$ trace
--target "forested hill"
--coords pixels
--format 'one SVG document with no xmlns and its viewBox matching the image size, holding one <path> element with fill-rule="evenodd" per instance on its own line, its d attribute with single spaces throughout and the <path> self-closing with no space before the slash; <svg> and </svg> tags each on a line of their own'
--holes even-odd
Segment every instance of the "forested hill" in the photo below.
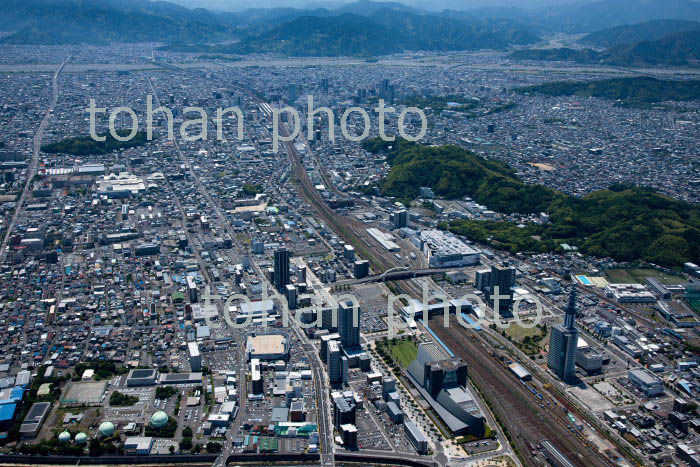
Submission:
<svg viewBox="0 0 700 467">
<path fill-rule="evenodd" d="M 700 80 L 665 80 L 649 77 L 634 77 L 630 78 L 619 78 L 583 81 L 564 81 L 552 82 L 539 85 L 524 87 L 516 89 L 517 92 L 555 96 L 569 96 L 594 97 L 612 100 L 619 100 L 624 103 L 632 104 L 639 103 L 654 103 L 668 101 L 684 101 L 700 99 Z"/>
<path fill-rule="evenodd" d="M 43 153 L 56 154 L 61 153 L 75 155 L 104 154 L 117 150 L 141 146 L 147 144 L 147 134 L 144 132 L 137 132 L 133 138 L 127 141 L 120 141 L 116 139 L 109 133 L 97 136 L 104 137 L 105 141 L 98 141 L 89 136 L 69 137 L 53 143 L 42 145 L 40 149 Z M 131 130 L 120 129 L 116 131 L 117 135 L 123 138 L 129 136 Z"/>
<path fill-rule="evenodd" d="M 418 196 L 419 186 L 430 186 L 438 196 L 451 199 L 469 196 L 480 202 L 487 203 L 495 210 L 502 212 L 514 212 L 525 213 L 538 212 L 547 207 L 556 194 L 553 190 L 537 185 L 527 185 L 517 178 L 513 169 L 502 163 L 482 158 L 456 146 L 429 147 L 400 141 L 388 155 L 388 160 L 392 168 L 381 188 L 384 195 L 407 199 L 412 199 Z M 369 149 L 377 148 L 375 140 L 370 140 L 364 146 Z"/>
<path fill-rule="evenodd" d="M 496 211 L 506 213 L 530 213 L 547 212 L 550 216 L 550 223 L 545 225 L 529 224 L 523 229 L 510 222 L 458 221 L 444 227 L 469 238 L 511 251 L 545 252 L 559 250 L 562 243 L 578 246 L 583 252 L 600 257 L 611 257 L 619 261 L 643 260 L 667 266 L 678 266 L 688 261 L 700 262 L 700 206 L 672 199 L 647 188 L 620 186 L 594 192 L 582 198 L 577 198 L 541 185 L 528 185 L 518 178 L 512 168 L 503 163 L 487 160 L 457 146 L 428 147 L 403 141 L 388 143 L 373 139 L 362 144 L 368 151 L 386 153 L 391 169 L 381 188 L 384 195 L 412 199 L 418 197 L 418 187 L 430 186 L 438 196 L 453 199 L 468 196 Z"/>
</svg>

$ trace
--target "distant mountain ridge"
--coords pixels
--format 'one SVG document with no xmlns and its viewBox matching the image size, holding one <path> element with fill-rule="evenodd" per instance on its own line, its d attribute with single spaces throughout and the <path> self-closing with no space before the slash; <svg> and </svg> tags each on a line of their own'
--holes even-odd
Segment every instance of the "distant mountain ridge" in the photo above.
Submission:
<svg viewBox="0 0 700 467">
<path fill-rule="evenodd" d="M 540 42 L 540 38 L 531 33 L 523 26 L 508 20 L 489 20 L 461 21 L 436 15 L 414 13 L 410 9 L 392 8 L 370 9 L 369 15 L 363 16 L 347 12 L 336 16 L 301 16 L 256 35 L 242 39 L 240 42 L 223 47 L 181 45 L 167 46 L 166 50 L 181 51 L 224 52 L 240 54 L 259 53 L 272 53 L 297 56 L 370 56 L 417 50 L 446 51 L 490 49 L 504 49 L 512 45 L 525 45 Z"/>
<path fill-rule="evenodd" d="M 381 55 L 394 53 L 401 50 L 399 38 L 392 32 L 368 20 L 364 17 L 350 13 L 345 13 L 338 16 L 320 18 L 311 16 L 300 17 L 253 38 L 245 39 L 227 49 L 228 52 L 243 53 L 260 53 L 269 52 L 297 56 L 363 55 Z"/>
<path fill-rule="evenodd" d="M 520 50 L 512 53 L 508 56 L 513 59 L 529 60 L 570 61 L 581 63 L 597 63 L 618 66 L 686 66 L 695 67 L 700 66 L 700 29 L 674 34 L 655 41 L 643 41 L 611 47 L 601 52 L 589 49 L 576 50 L 568 48 L 550 49 L 532 49 Z"/>
<path fill-rule="evenodd" d="M 527 12 L 531 22 L 526 23 L 531 26 L 536 25 L 548 30 L 572 33 L 592 32 L 627 24 L 637 24 L 659 19 L 666 19 L 700 21 L 700 3 L 692 0 L 599 0 L 597 1 L 581 1 L 556 7 L 540 8 Z"/>
<path fill-rule="evenodd" d="M 700 29 L 668 36 L 656 41 L 642 41 L 634 44 L 622 45 L 607 50 L 605 62 L 620 66 L 692 66 L 696 67 L 700 65 Z"/>
<path fill-rule="evenodd" d="M 420 11 L 412 7 L 396 2 L 376 2 L 369 0 L 360 0 L 355 2 L 346 4 L 332 11 L 339 14 L 346 13 L 351 13 L 362 16 L 371 16 L 381 10 L 388 10 L 397 12 L 420 13 Z"/>
<path fill-rule="evenodd" d="M 350 13 L 329 17 L 301 17 L 279 26 L 258 36 L 245 39 L 231 46 L 231 51 L 237 53 L 253 53 L 276 52 L 288 55 L 307 56 L 330 55 L 380 55 L 410 50 L 431 50 L 438 51 L 490 49 L 502 49 L 514 44 L 529 44 L 541 41 L 538 37 L 512 23 L 486 20 L 468 23 L 432 15 L 422 15 L 403 10 L 399 11 L 384 8 L 378 10 L 366 17 Z"/>
<path fill-rule="evenodd" d="M 542 40 L 533 34 L 523 26 L 511 21 L 488 19 L 467 21 L 432 15 L 422 15 L 401 11 L 395 11 L 383 8 L 368 16 L 371 20 L 389 29 L 400 33 L 405 42 L 405 48 L 412 50 L 453 50 L 502 49 L 514 45 L 525 45 L 539 42 Z"/>
<path fill-rule="evenodd" d="M 647 41 L 654 41 L 662 39 L 670 35 L 692 31 L 700 29 L 700 22 L 696 21 L 661 19 L 638 24 L 618 26 L 594 32 L 582 37 L 578 42 L 582 44 L 590 45 L 600 47 L 610 47 Z"/>
<path fill-rule="evenodd" d="M 532 9 L 522 8 L 518 6 L 486 6 L 471 8 L 452 8 L 441 13 L 453 18 L 461 17 L 469 19 L 490 18 L 508 19 L 517 21 L 531 29 L 533 33 L 540 34 L 545 32 L 588 33 L 618 26 L 637 24 L 661 19 L 668 20 L 700 21 L 700 3 L 696 0 L 581 0 L 572 2 L 563 1 L 562 4 L 545 6 Z"/>
<path fill-rule="evenodd" d="M 3 16 L 0 20 L 0 29 L 13 32 L 0 39 L 0 43 L 25 44 L 69 44 L 86 43 L 97 44 L 139 42 L 159 42 L 169 44 L 168 50 L 249 53 L 274 53 L 305 56 L 322 55 L 380 55 L 410 50 L 448 51 L 452 50 L 501 49 L 514 44 L 531 44 L 541 40 L 525 27 L 511 20 L 499 19 L 460 20 L 424 12 L 398 3 L 363 0 L 345 5 L 332 11 L 327 9 L 303 10 L 288 8 L 247 10 L 239 13 L 216 13 L 201 8 L 193 10 L 163 1 L 133 0 L 95 0 L 88 2 L 81 0 L 7 0 Z M 211 46 L 217 43 L 233 41 L 243 39 L 235 46 Z"/>
</svg>

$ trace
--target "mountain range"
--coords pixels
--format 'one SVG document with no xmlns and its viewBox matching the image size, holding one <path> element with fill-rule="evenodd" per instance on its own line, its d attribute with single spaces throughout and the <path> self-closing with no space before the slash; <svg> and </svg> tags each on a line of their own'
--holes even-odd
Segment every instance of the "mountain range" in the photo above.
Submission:
<svg viewBox="0 0 700 467">
<path fill-rule="evenodd" d="M 541 39 L 513 20 L 465 19 L 458 20 L 442 15 L 430 14 L 398 3 L 361 1 L 344 5 L 334 10 L 323 9 L 301 10 L 292 8 L 252 9 L 237 13 L 212 12 L 201 8 L 193 10 L 167 2 L 142 0 L 96 0 L 89 2 L 82 0 L 7 0 L 0 23 L 0 30 L 9 32 L 0 42 L 15 44 L 48 44 L 162 42 L 170 45 L 171 50 L 206 51 L 215 49 L 220 52 L 231 51 L 236 53 L 269 52 L 296 55 L 376 55 L 411 50 L 467 50 L 491 48 L 500 49 L 515 45 L 533 44 Z M 240 45 L 229 45 L 241 39 Z"/>
<path fill-rule="evenodd" d="M 572 33 L 592 32 L 617 26 L 642 23 L 658 19 L 670 19 L 700 21 L 700 3 L 693 0 L 598 0 L 591 2 L 581 1 L 569 4 L 533 10 L 527 13 L 531 20 L 526 23 L 532 25 L 537 25 L 548 30 Z"/>
<path fill-rule="evenodd" d="M 671 35 L 655 41 L 642 41 L 631 44 L 625 44 L 611 48 L 606 51 L 605 63 L 621 66 L 700 66 L 700 29 L 695 30 Z"/>
<path fill-rule="evenodd" d="M 461 17 L 470 19 L 487 18 L 498 18 L 514 20 L 529 27 L 536 34 L 555 32 L 562 32 L 572 34 L 589 33 L 618 26 L 636 24 L 661 19 L 700 21 L 700 3 L 696 0 L 581 0 L 570 2 L 564 1 L 534 8 L 525 8 L 512 5 L 521 5 L 521 2 L 503 2 L 503 6 L 487 6 L 479 7 L 472 3 L 472 9 L 464 6 L 449 9 L 440 13 L 454 18 Z"/>
<path fill-rule="evenodd" d="M 372 56 L 414 50 L 446 51 L 488 49 L 503 49 L 515 44 L 522 45 L 540 42 L 539 38 L 523 27 L 505 20 L 484 20 L 465 22 L 433 15 L 423 15 L 405 11 L 382 8 L 367 16 L 362 16 L 352 13 L 343 13 L 337 16 L 323 17 L 304 16 L 283 24 L 257 36 L 243 39 L 227 48 L 230 53 L 254 53 L 277 52 L 285 55 L 306 56 L 335 56 L 339 55 Z"/>
<path fill-rule="evenodd" d="M 561 59 L 618 64 L 691 64 L 695 61 L 696 26 L 700 20 L 700 4 L 693 0 L 586 0 L 563 5 L 549 0 L 534 2 L 547 5 L 530 9 L 508 6 L 503 2 L 443 2 L 449 9 L 437 12 L 395 2 L 377 2 L 363 0 L 338 6 L 331 3 L 316 3 L 320 7 L 297 8 L 253 8 L 236 12 L 213 11 L 202 8 L 191 9 L 165 1 L 127 0 L 5 0 L 0 18 L 1 43 L 22 44 L 94 44 L 151 42 L 164 44 L 169 50 L 246 54 L 271 52 L 289 55 L 348 55 L 365 56 L 418 50 L 439 51 L 498 49 L 532 45 L 551 32 L 586 33 L 581 44 L 598 50 L 575 51 L 562 49 L 518 52 L 513 58 Z"/>
<path fill-rule="evenodd" d="M 245 39 L 228 47 L 226 51 L 234 53 L 260 53 L 269 52 L 295 56 L 372 55 L 383 55 L 401 51 L 399 38 L 397 34 L 369 21 L 365 18 L 351 13 L 345 13 L 335 17 L 321 17 L 303 16 L 286 23 L 256 37 Z"/>
</svg>

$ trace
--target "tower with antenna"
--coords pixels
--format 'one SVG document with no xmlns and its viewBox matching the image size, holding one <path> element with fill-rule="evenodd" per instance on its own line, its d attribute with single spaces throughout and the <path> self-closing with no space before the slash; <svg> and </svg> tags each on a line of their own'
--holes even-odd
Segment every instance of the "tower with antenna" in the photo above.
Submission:
<svg viewBox="0 0 700 467">
<path fill-rule="evenodd" d="M 576 323 L 575 321 L 577 312 L 576 309 L 576 289 L 574 288 L 569 295 L 569 299 L 567 307 L 565 313 L 564 328 L 571 330 L 576 330 Z"/>
</svg>

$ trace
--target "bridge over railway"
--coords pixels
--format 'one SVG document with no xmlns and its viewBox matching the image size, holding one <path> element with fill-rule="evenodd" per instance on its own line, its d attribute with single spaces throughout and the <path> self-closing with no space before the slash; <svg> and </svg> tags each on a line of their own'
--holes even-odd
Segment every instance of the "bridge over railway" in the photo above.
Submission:
<svg viewBox="0 0 700 467">
<path fill-rule="evenodd" d="M 370 275 L 359 279 L 349 279 L 337 282 L 336 285 L 351 285 L 375 282 L 384 282 L 392 280 L 402 280 L 420 277 L 445 274 L 446 272 L 455 271 L 461 269 L 456 267 L 446 268 L 435 268 L 413 269 L 406 267 L 396 267 L 379 274 Z"/>
</svg>

